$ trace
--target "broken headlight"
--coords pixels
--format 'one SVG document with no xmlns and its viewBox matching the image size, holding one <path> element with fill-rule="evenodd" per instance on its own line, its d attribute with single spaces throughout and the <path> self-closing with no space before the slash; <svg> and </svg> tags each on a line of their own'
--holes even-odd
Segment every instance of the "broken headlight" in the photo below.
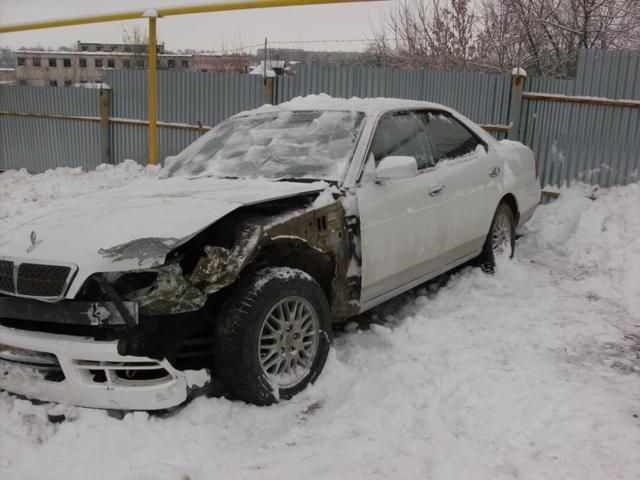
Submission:
<svg viewBox="0 0 640 480">
<path fill-rule="evenodd" d="M 158 277 L 158 272 L 154 271 L 144 271 L 142 272 L 133 272 L 121 274 L 112 284 L 118 293 L 125 295 L 149 287 L 155 283 Z"/>
<path fill-rule="evenodd" d="M 207 297 L 205 293 L 193 286 L 189 280 L 183 273 L 179 263 L 175 262 L 156 268 L 131 272 L 106 273 L 105 277 L 111 283 L 118 294 L 125 300 L 138 303 L 141 313 L 145 315 L 160 315 L 186 312 L 200 309 L 206 302 Z"/>
</svg>

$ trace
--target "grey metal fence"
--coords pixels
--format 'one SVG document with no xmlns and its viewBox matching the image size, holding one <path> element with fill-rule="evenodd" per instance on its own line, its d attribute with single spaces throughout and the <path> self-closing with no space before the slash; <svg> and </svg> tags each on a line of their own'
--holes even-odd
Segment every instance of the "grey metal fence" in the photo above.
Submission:
<svg viewBox="0 0 640 480">
<path fill-rule="evenodd" d="M 538 158 L 543 185 L 559 185 L 576 180 L 606 186 L 638 181 L 640 176 L 640 56 L 622 52 L 582 51 L 576 78 L 571 80 L 528 78 L 526 83 L 518 138 L 531 147 Z M 24 168 L 36 172 L 59 166 L 81 166 L 87 169 L 94 168 L 100 159 L 99 90 L 0 86 L 0 168 Z M 274 83 L 273 102 L 279 103 L 300 95 L 323 93 L 341 97 L 397 97 L 432 101 L 452 106 L 476 122 L 487 124 L 508 124 L 510 117 L 511 80 L 509 76 L 462 72 L 411 71 L 380 68 L 301 66 L 294 77 L 278 77 Z M 159 128 L 158 133 L 158 158 L 176 154 L 202 133 L 194 125 L 213 126 L 232 114 L 259 106 L 263 98 L 263 78 L 251 75 L 161 71 L 158 75 L 158 121 L 189 124 L 191 128 Z M 109 141 L 112 163 L 130 158 L 145 164 L 147 156 L 147 126 L 130 123 L 147 119 L 147 80 L 145 71 L 108 70 L 105 81 L 111 86 Z M 534 93 L 636 100 L 625 105 L 592 104 L 587 100 L 535 97 Z M 74 120 L 58 118 L 32 118 L 36 115 L 73 116 Z M 28 116 L 5 115 L 1 112 L 22 112 Z"/>
<path fill-rule="evenodd" d="M 169 71 L 159 71 L 158 76 L 158 120 L 164 122 L 183 123 L 193 125 L 213 126 L 228 117 L 241 111 L 256 108 L 262 104 L 262 79 L 256 76 L 227 73 L 212 73 Z M 108 70 L 104 81 L 111 87 L 110 117 L 143 120 L 148 119 L 147 75 L 145 71 L 120 70 Z M 117 163 L 128 158 L 144 161 L 147 157 L 148 138 L 146 126 L 120 124 L 111 126 L 112 160 Z M 176 154 L 199 136 L 199 132 L 161 127 L 158 131 L 158 158 L 162 159 L 169 155 Z"/>
<path fill-rule="evenodd" d="M 509 117 L 509 105 L 511 86 L 511 77 L 503 75 L 494 75 L 470 72 L 446 72 L 422 70 L 402 70 L 354 66 L 344 67 L 300 66 L 295 76 L 278 78 L 275 95 L 277 104 L 300 95 L 323 93 L 339 97 L 391 97 L 430 101 L 447 105 L 458 110 L 476 122 L 487 124 L 506 124 Z"/>
<path fill-rule="evenodd" d="M 640 180 L 640 103 L 635 106 L 618 106 L 589 103 L 589 98 L 582 99 L 582 103 L 566 103 L 562 99 L 541 101 L 527 98 L 525 93 L 520 140 L 531 147 L 539 160 L 541 184 L 559 186 L 576 180 L 596 185 L 607 186 L 624 184 Z M 534 78 L 528 79 L 525 85 L 526 91 L 566 95 L 609 98 L 614 99 L 640 100 L 640 56 L 632 53 L 582 50 L 576 78 L 569 80 Z"/>
<path fill-rule="evenodd" d="M 95 168 L 99 162 L 100 136 L 100 128 L 99 123 L 81 119 L 71 120 L 0 115 L 0 169 L 23 168 L 35 172 L 62 166 L 71 167 Z M 99 91 L 92 89 L 66 89 L 20 86 L 0 86 L 0 111 L 33 114 L 58 115 L 82 117 L 95 117 L 99 115 Z"/>
</svg>

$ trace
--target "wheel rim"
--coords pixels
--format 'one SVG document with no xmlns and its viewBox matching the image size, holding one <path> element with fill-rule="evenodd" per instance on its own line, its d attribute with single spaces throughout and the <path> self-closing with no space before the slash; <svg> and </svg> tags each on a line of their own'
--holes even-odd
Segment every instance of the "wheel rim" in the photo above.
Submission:
<svg viewBox="0 0 640 480">
<path fill-rule="evenodd" d="M 511 223 L 507 215 L 501 214 L 496 218 L 492 234 L 492 247 L 494 254 L 500 254 L 504 253 L 506 249 L 511 249 Z"/>
<path fill-rule="evenodd" d="M 317 313 L 310 303 L 301 297 L 289 296 L 277 302 L 270 310 L 263 321 L 258 341 L 258 359 L 263 373 L 271 383 L 283 388 L 290 388 L 301 382 L 309 373 L 318 348 L 319 332 L 319 322 Z"/>
</svg>

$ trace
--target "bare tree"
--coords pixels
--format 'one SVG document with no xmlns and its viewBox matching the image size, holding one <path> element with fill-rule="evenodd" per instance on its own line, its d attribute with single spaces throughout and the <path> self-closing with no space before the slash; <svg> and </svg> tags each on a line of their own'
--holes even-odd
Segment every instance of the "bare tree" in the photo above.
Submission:
<svg viewBox="0 0 640 480">
<path fill-rule="evenodd" d="M 384 65 L 408 68 L 464 69 L 506 72 L 515 66 L 522 66 L 533 74 L 565 77 L 574 76 L 580 48 L 593 48 L 640 50 L 640 0 L 478 0 L 472 4 L 469 0 L 402 0 L 386 18 L 383 26 L 374 32 L 375 41 L 370 50 L 377 52 Z"/>
<path fill-rule="evenodd" d="M 476 18 L 470 7 L 470 0 L 402 0 L 391 12 L 382 25 L 374 34 L 375 41 L 370 49 L 387 65 L 408 68 L 419 68 L 454 69 L 465 68 L 474 55 L 476 35 L 474 29 Z"/>
<path fill-rule="evenodd" d="M 132 68 L 141 69 L 145 68 L 148 46 L 148 35 L 146 31 L 138 26 L 135 26 L 130 29 L 124 29 L 122 35 L 122 40 L 125 45 L 125 50 L 132 52 L 132 57 L 131 64 Z"/>
</svg>

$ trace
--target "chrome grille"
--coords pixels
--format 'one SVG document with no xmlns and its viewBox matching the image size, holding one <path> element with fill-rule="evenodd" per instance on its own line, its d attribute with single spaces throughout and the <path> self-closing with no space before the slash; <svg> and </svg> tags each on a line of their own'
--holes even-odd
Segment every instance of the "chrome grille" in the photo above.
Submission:
<svg viewBox="0 0 640 480">
<path fill-rule="evenodd" d="M 59 299 L 63 297 L 70 282 L 78 267 L 70 265 L 46 264 L 23 262 L 17 259 L 5 259 L 0 259 L 0 292 L 12 295 L 52 300 Z"/>
</svg>

